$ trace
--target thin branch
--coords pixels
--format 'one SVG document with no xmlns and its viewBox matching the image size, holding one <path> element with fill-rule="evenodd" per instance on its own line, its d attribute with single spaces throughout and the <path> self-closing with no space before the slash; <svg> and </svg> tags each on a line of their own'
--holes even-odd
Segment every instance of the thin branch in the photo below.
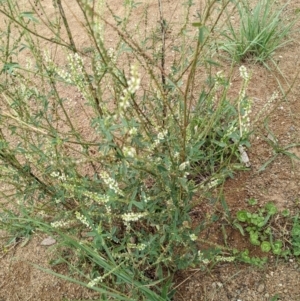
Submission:
<svg viewBox="0 0 300 301">
<path fill-rule="evenodd" d="M 61 3 L 61 0 L 56 0 L 57 2 L 58 8 L 59 6 L 59 11 L 61 16 L 66 29 L 69 40 L 73 51 L 76 52 L 77 52 L 76 46 L 74 41 L 72 35 L 67 19 L 65 15 L 64 10 Z"/>
<path fill-rule="evenodd" d="M 1 13 L 7 17 L 15 23 L 19 25 L 19 26 L 35 36 L 47 41 L 55 44 L 60 45 L 67 48 L 72 50 L 72 47 L 71 47 L 67 44 L 62 43 L 56 40 L 56 38 L 47 38 L 44 36 L 43 36 L 32 30 L 28 27 L 24 25 L 20 22 L 15 19 L 15 18 L 4 11 L 0 9 L 0 13 Z"/>
</svg>

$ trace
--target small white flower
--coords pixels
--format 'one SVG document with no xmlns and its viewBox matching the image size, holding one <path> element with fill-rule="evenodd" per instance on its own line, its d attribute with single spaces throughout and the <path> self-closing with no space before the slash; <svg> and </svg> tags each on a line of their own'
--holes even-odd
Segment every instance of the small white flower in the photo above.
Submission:
<svg viewBox="0 0 300 301">
<path fill-rule="evenodd" d="M 219 262 L 233 262 L 235 259 L 235 257 L 231 256 L 232 257 L 228 257 L 220 256 L 219 255 L 215 257 L 215 260 Z"/>
<path fill-rule="evenodd" d="M 128 99 L 130 97 L 125 96 L 121 96 L 120 98 L 121 102 L 119 104 L 120 108 L 124 110 L 125 110 L 130 107 L 130 103 Z"/>
<path fill-rule="evenodd" d="M 189 165 L 190 164 L 189 161 L 185 161 L 187 162 L 182 162 L 184 163 L 180 164 L 179 169 L 180 171 L 184 171 Z"/>
<path fill-rule="evenodd" d="M 196 241 L 197 240 L 197 236 L 193 233 L 194 234 L 190 234 L 190 238 L 192 241 Z"/>
<path fill-rule="evenodd" d="M 54 200 L 56 204 L 62 203 L 61 202 L 61 200 L 60 199 L 56 199 Z"/>
<path fill-rule="evenodd" d="M 157 136 L 158 140 L 163 140 L 167 135 L 168 131 L 167 130 L 163 130 L 165 131 L 159 132 Z"/>
<path fill-rule="evenodd" d="M 109 197 L 107 195 L 103 195 L 96 193 L 95 193 L 88 191 L 84 191 L 83 194 L 85 196 L 100 204 L 107 203 L 109 201 Z"/>
<path fill-rule="evenodd" d="M 244 80 L 248 81 L 250 78 L 250 77 L 245 66 L 242 65 L 239 69 L 240 73 L 240 75 Z"/>
<path fill-rule="evenodd" d="M 137 245 L 137 249 L 141 251 L 145 249 L 147 245 L 143 243 Z"/>
<path fill-rule="evenodd" d="M 92 228 L 88 221 L 86 217 L 77 211 L 75 213 L 76 218 L 81 221 L 84 225 L 91 229 L 92 229 Z"/>
<path fill-rule="evenodd" d="M 121 216 L 124 222 L 138 221 L 141 218 L 149 214 L 145 212 L 143 213 L 136 213 L 130 212 L 132 213 L 126 213 Z"/>
<path fill-rule="evenodd" d="M 157 137 L 159 140 L 163 140 L 164 138 L 164 134 L 162 132 L 158 134 Z"/>
<path fill-rule="evenodd" d="M 137 128 L 134 127 L 129 130 L 129 135 L 134 136 L 137 134 Z"/>
<path fill-rule="evenodd" d="M 63 173 L 57 178 L 62 181 L 66 181 L 66 177 L 64 173 Z"/>
<path fill-rule="evenodd" d="M 138 74 L 137 66 L 133 65 L 131 68 L 131 77 L 129 81 L 127 82 L 128 86 L 127 91 L 132 94 L 136 92 L 139 88 L 140 84 L 139 72 Z"/>
<path fill-rule="evenodd" d="M 212 179 L 207 185 L 208 188 L 210 189 L 217 186 L 218 184 L 219 186 L 220 180 L 218 179 Z"/>
<path fill-rule="evenodd" d="M 59 172 L 52 172 L 50 175 L 51 177 L 56 178 L 60 176 Z"/>
<path fill-rule="evenodd" d="M 208 265 L 210 261 L 207 259 L 203 259 L 202 262 L 203 264 Z"/>
<path fill-rule="evenodd" d="M 124 147 L 123 150 L 125 156 L 128 157 L 135 157 L 136 153 L 136 150 L 132 147 Z"/>
<path fill-rule="evenodd" d="M 56 221 L 51 223 L 50 225 L 54 228 L 64 228 L 69 226 L 74 222 L 70 220 L 69 221 L 65 221 L 61 220 L 62 221 Z"/>
<path fill-rule="evenodd" d="M 109 48 L 107 52 L 108 57 L 110 58 L 113 63 L 116 63 L 116 57 L 115 50 L 113 48 Z"/>
<path fill-rule="evenodd" d="M 106 185 L 117 194 L 121 195 L 122 196 L 124 195 L 122 191 L 120 190 L 116 181 L 112 178 L 111 178 L 107 172 L 103 171 L 100 175 Z"/>
<path fill-rule="evenodd" d="M 129 100 L 131 96 L 131 94 L 133 94 L 139 89 L 140 83 L 139 72 L 138 74 L 137 68 L 136 66 L 132 66 L 131 69 L 131 78 L 127 82 L 128 87 L 124 89 L 122 94 L 123 94 L 120 98 L 121 101 L 120 101 L 119 105 L 122 110 L 124 110 L 130 107 L 130 103 Z"/>
<path fill-rule="evenodd" d="M 90 281 L 87 285 L 89 287 L 93 287 L 98 283 L 103 281 L 103 277 L 101 276 L 98 277 Z"/>
</svg>

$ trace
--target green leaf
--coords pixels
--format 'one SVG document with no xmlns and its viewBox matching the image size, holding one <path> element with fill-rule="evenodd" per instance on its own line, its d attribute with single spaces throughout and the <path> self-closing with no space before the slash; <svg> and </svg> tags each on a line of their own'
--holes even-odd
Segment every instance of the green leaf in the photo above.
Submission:
<svg viewBox="0 0 300 301">
<path fill-rule="evenodd" d="M 280 255 L 281 253 L 282 245 L 283 245 L 282 241 L 277 240 L 277 241 L 274 242 L 272 246 L 273 252 L 275 255 Z"/>
<path fill-rule="evenodd" d="M 202 25 L 202 23 L 200 22 L 194 22 L 193 21 L 192 26 L 197 27 L 201 27 Z"/>
<path fill-rule="evenodd" d="M 188 192 L 189 191 L 187 183 L 188 183 L 187 179 L 185 178 L 180 178 L 182 177 L 178 178 L 178 180 L 181 185 L 185 190 L 186 191 Z"/>
<path fill-rule="evenodd" d="M 38 18 L 37 20 L 34 16 L 34 12 L 22 12 L 20 15 L 20 17 L 29 19 L 35 23 L 39 23 Z"/>
<path fill-rule="evenodd" d="M 295 256 L 299 256 L 300 254 L 300 248 L 293 248 L 293 255 Z"/>
<path fill-rule="evenodd" d="M 244 259 L 249 260 L 250 259 L 249 254 L 249 250 L 247 249 L 245 250 L 242 252 L 241 253 L 242 260 L 243 259 L 246 260 Z"/>
<path fill-rule="evenodd" d="M 289 209 L 285 209 L 282 211 L 282 215 L 285 217 L 287 217 L 291 214 L 290 213 Z"/>
<path fill-rule="evenodd" d="M 271 215 L 269 214 L 262 220 L 264 221 L 260 221 L 258 225 L 258 227 L 262 228 L 263 227 L 266 225 L 269 220 Z"/>
<path fill-rule="evenodd" d="M 291 158 L 298 160 L 300 160 L 300 158 L 293 153 L 287 151 L 283 151 L 281 152 Z"/>
<path fill-rule="evenodd" d="M 251 222 L 253 225 L 257 225 L 263 221 L 264 220 L 263 217 L 259 216 L 257 213 L 253 213 L 255 214 L 252 214 L 251 218 Z"/>
<path fill-rule="evenodd" d="M 252 206 L 256 205 L 258 202 L 256 199 L 252 198 L 251 197 L 248 201 L 248 204 Z"/>
<path fill-rule="evenodd" d="M 220 141 L 212 140 L 210 141 L 217 145 L 221 147 L 222 148 L 224 148 L 228 145 L 225 143 Z"/>
<path fill-rule="evenodd" d="M 243 227 L 238 223 L 236 221 L 233 225 L 238 229 L 243 236 L 245 235 Z"/>
<path fill-rule="evenodd" d="M 244 222 L 248 221 L 248 212 L 245 210 L 241 210 L 237 212 L 237 218 L 240 222 Z"/>
<path fill-rule="evenodd" d="M 275 295 L 272 297 L 271 297 L 270 301 L 276 301 L 281 297 L 277 294 Z"/>
<path fill-rule="evenodd" d="M 142 202 L 132 201 L 133 204 L 138 208 L 142 210 L 144 209 L 144 203 Z"/>
<path fill-rule="evenodd" d="M 271 233 L 271 228 L 269 227 L 263 232 L 266 234 L 270 235 Z"/>
<path fill-rule="evenodd" d="M 12 62 L 10 63 L 5 63 L 3 66 L 1 73 L 4 72 L 8 72 L 10 74 L 15 70 L 13 69 L 20 68 L 20 65 L 18 63 Z"/>
<path fill-rule="evenodd" d="M 161 172 L 165 172 L 168 170 L 162 165 L 157 165 L 157 169 Z"/>
<path fill-rule="evenodd" d="M 221 66 L 222 65 L 217 62 L 209 59 L 207 59 L 204 61 L 211 65 L 217 66 Z"/>
<path fill-rule="evenodd" d="M 264 252 L 269 252 L 271 249 L 271 244 L 269 242 L 265 241 L 264 240 L 261 244 L 261 250 Z"/>
<path fill-rule="evenodd" d="M 299 237 L 300 235 L 300 226 L 299 224 L 294 222 L 293 229 L 292 227 L 292 231 L 291 233 L 294 239 Z"/>
<path fill-rule="evenodd" d="M 29 47 L 27 45 L 22 43 L 20 48 L 19 51 L 20 52 L 24 50 L 25 49 L 29 49 Z"/>
<path fill-rule="evenodd" d="M 268 203 L 267 203 L 265 207 L 269 214 L 272 215 L 273 215 L 277 213 L 277 208 L 274 203 L 270 202 Z"/>
<path fill-rule="evenodd" d="M 259 239 L 258 241 L 258 236 L 259 236 L 258 232 L 254 231 L 256 232 L 253 231 L 251 232 L 250 233 L 250 242 L 254 245 L 259 246 L 260 244 Z"/>
<path fill-rule="evenodd" d="M 201 44 L 203 44 L 204 40 L 204 29 L 206 29 L 202 26 L 200 27 L 199 28 L 199 37 L 198 37 Z"/>
<path fill-rule="evenodd" d="M 271 163 L 277 158 L 278 154 L 275 155 L 268 160 L 259 168 L 258 172 L 264 171 L 269 164 Z"/>
<path fill-rule="evenodd" d="M 230 219 L 231 219 L 231 216 L 230 211 L 224 197 L 222 196 L 221 195 L 220 202 L 225 212 L 227 217 Z"/>
</svg>

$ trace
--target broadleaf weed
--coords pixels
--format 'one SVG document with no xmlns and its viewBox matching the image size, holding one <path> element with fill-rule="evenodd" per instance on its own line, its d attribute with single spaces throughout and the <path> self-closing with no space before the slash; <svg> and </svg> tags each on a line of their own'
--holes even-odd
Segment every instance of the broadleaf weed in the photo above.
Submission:
<svg viewBox="0 0 300 301">
<path fill-rule="evenodd" d="M 290 217 L 290 212 L 286 209 L 279 213 L 277 208 L 271 201 L 262 208 L 255 212 L 251 212 L 245 209 L 238 211 L 236 215 L 236 220 L 232 223 L 240 232 L 244 237 L 246 231 L 249 235 L 249 241 L 255 246 L 260 246 L 261 250 L 267 253 L 271 251 L 275 255 L 287 258 L 292 255 L 297 256 L 300 254 L 299 247 L 300 228 L 298 215 Z M 281 227 L 277 225 L 273 226 L 273 222 L 279 219 L 281 216 L 285 224 L 284 228 L 288 226 L 289 231 L 283 230 L 281 233 Z M 242 251 L 240 259 L 245 260 L 250 262 L 249 252 Z M 290 242 L 287 245 L 285 241 Z"/>
<path fill-rule="evenodd" d="M 193 38 L 197 43 L 177 48 L 180 54 L 167 66 L 169 52 L 165 47 L 150 47 L 146 36 L 139 43 L 128 34 L 130 19 L 138 3 L 126 1 L 124 19 L 114 16 L 115 25 L 104 18 L 102 0 L 98 3 L 101 7 L 100 14 L 85 1 L 76 1 L 81 12 L 86 36 L 91 43 L 81 51 L 66 18 L 60 0 L 53 11 L 66 36 L 48 19 L 43 19 L 43 24 L 48 27 L 51 38 L 41 36 L 31 14 L 19 19 L 21 11 L 13 0 L 0 4 L 0 14 L 10 19 L 21 31 L 20 37 L 15 38 L 7 27 L 5 52 L 12 53 L 20 43 L 26 43 L 30 51 L 28 58 L 32 63 L 17 62 L 19 69 L 10 65 L 10 56 L 0 56 L 4 67 L 1 75 L 5 80 L 0 84 L 1 120 L 0 140 L 1 184 L 11 190 L 1 194 L 14 205 L 5 209 L 15 213 L 10 219 L 20 228 L 33 227 L 37 230 L 57 236 L 60 245 L 69 250 L 74 259 L 68 263 L 73 276 L 59 275 L 63 278 L 86 286 L 108 296 L 121 300 L 168 300 L 172 292 L 171 277 L 174 271 L 209 262 L 232 261 L 232 257 L 222 257 L 215 248 L 206 257 L 197 244 L 200 227 L 193 230 L 190 214 L 196 192 L 203 194 L 217 186 L 236 170 L 240 158 L 239 147 L 247 145 L 251 127 L 249 120 L 251 102 L 245 94 L 250 78 L 245 67 L 240 68 L 242 83 L 239 95 L 229 100 L 230 79 L 221 72 L 209 74 L 210 85 L 196 89 L 198 66 L 203 67 L 208 63 L 203 51 L 214 28 L 206 24 L 214 1 L 210 3 L 191 37 L 181 28 L 184 39 Z M 105 31 L 108 26 L 118 38 L 113 48 L 106 43 Z M 54 47 L 66 58 L 62 62 L 56 59 L 55 52 L 42 49 L 41 42 Z M 0 221 L 3 229 L 14 231 L 13 223 L 6 223 L 9 215 Z M 185 20 L 185 24 L 190 16 L 191 1 L 187 1 Z M 167 21 L 161 16 L 164 26 L 168 26 Z M 78 102 L 73 95 L 80 95 Z"/>
</svg>

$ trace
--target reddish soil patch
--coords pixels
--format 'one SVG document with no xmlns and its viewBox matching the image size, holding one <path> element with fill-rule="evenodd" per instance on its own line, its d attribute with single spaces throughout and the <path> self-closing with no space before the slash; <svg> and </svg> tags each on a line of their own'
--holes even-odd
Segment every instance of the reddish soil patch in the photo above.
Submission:
<svg viewBox="0 0 300 301">
<path fill-rule="evenodd" d="M 300 141 L 300 85 L 298 77 L 299 61 L 299 23 L 293 33 L 294 41 L 275 54 L 281 74 L 276 71 L 271 72 L 262 66 L 250 64 L 246 65 L 253 75 L 247 92 L 253 100 L 253 121 L 274 92 L 279 89 L 276 78 L 281 80 L 282 88 L 287 92 L 288 86 L 294 82 L 293 87 L 285 99 L 281 100 L 267 118 L 259 121 L 251 140 L 251 149 L 247 151 L 251 162 L 251 170 L 236 173 L 233 179 L 227 180 L 223 188 L 224 198 L 233 217 L 238 210 L 247 207 L 246 200 L 252 197 L 258 200 L 258 208 L 270 201 L 274 202 L 280 210 L 286 208 L 295 213 L 299 211 L 300 162 L 285 155 L 281 154 L 260 173 L 258 169 L 274 155 L 274 150 L 270 145 L 270 133 L 275 136 L 281 148 Z M 176 280 L 178 292 L 174 300 L 245 301 L 277 300 L 294 301 L 300 300 L 299 269 L 298 259 L 292 259 L 287 263 L 270 258 L 270 262 L 262 269 L 235 263 L 227 263 L 219 264 L 208 271 L 203 271 L 196 269 L 178 273 Z M 53 255 L 47 248 L 39 245 L 43 238 L 35 234 L 28 244 L 23 247 L 19 244 L 12 246 L 7 250 L 4 242 L 2 248 L 0 278 L 0 300 L 6 301 L 29 300 L 70 300 L 97 299 L 97 295 L 91 291 L 58 279 L 33 267 L 30 262 L 49 268 L 49 262 Z M 202 233 L 203 237 L 217 244 L 224 244 L 224 233 L 220 230 L 223 226 L 227 236 L 228 246 L 241 250 L 248 248 L 253 256 L 263 255 L 259 249 L 250 245 L 248 240 L 236 230 L 229 226 L 225 216 L 220 215 L 220 220 Z M 146 27 L 154 32 L 155 25 L 159 24 L 157 1 L 143 1 L 136 11 L 137 16 L 143 15 L 147 4 L 149 18 Z M 176 11 L 177 2 L 164 1 L 164 18 L 175 20 L 173 25 L 179 27 L 180 12 Z M 74 18 L 70 25 L 81 51 L 88 46 L 88 41 L 82 38 L 78 19 Z M 212 210 L 208 202 L 198 206 L 192 214 L 195 224 L 201 221 L 204 216 Z M 81 111 L 80 96 L 72 91 L 67 91 L 66 96 L 73 100 L 69 109 L 78 115 Z M 300 8 L 300 1 L 294 0 L 287 7 L 289 17 L 294 17 L 294 12 Z M 113 0 L 108 4 L 116 14 L 122 14 L 120 0 Z M 107 27 L 106 33 L 111 45 L 117 35 L 111 28 Z M 235 68 L 232 84 L 239 88 L 238 68 Z M 68 2 L 69 12 L 75 17 L 79 10 Z M 171 29 L 168 38 L 169 47 L 177 38 Z M 288 149 L 292 153 L 300 157 L 300 148 L 296 146 Z M 43 0 L 45 10 L 51 10 L 52 1 Z M 57 267 L 58 272 L 67 273 L 64 265 Z M 192 8 L 197 12 L 204 5 L 198 4 Z M 220 69 L 229 70 L 230 66 L 225 62 Z M 63 62 L 65 56 L 58 54 L 57 61 Z M 202 249 L 209 246 L 199 245 Z M 281 299 L 270 299 L 277 296 Z M 137 25 L 133 23 L 132 28 Z"/>
</svg>

